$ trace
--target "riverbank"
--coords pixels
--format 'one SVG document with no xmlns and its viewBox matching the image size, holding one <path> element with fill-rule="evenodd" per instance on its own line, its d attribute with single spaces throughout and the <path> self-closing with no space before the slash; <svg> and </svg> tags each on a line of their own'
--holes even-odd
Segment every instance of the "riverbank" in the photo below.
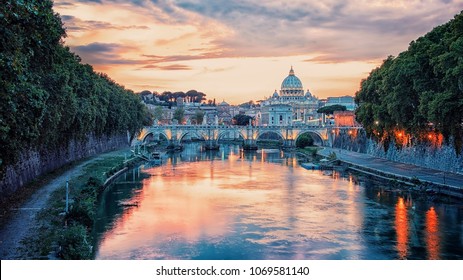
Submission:
<svg viewBox="0 0 463 280">
<path fill-rule="evenodd" d="M 367 173 L 374 176 L 389 178 L 391 180 L 399 180 L 412 185 L 421 187 L 425 190 L 463 199 L 463 175 L 427 168 L 421 167 L 415 165 L 400 163 L 384 159 L 371 156 L 367 154 L 359 153 L 346 150 L 329 148 L 326 147 L 317 153 L 328 158 L 329 154 L 336 154 L 337 159 L 349 165 L 351 169 L 358 172 Z"/>
<path fill-rule="evenodd" d="M 9 209 L 9 218 L 5 220 L 0 231 L 0 259 L 45 259 L 54 258 L 59 235 L 63 233 L 63 226 L 68 220 L 64 212 L 65 207 L 66 181 L 69 180 L 70 198 L 70 204 L 74 203 L 77 197 L 82 198 L 80 194 L 90 181 L 102 186 L 107 179 L 125 167 L 124 164 L 130 152 L 127 148 L 103 154 L 78 163 L 62 173 L 44 181 L 39 179 L 36 184 L 44 184 L 40 187 L 34 186 L 37 190 L 22 204 Z M 90 199 L 86 206 L 93 206 Z M 86 209 L 91 215 L 91 209 Z"/>
</svg>

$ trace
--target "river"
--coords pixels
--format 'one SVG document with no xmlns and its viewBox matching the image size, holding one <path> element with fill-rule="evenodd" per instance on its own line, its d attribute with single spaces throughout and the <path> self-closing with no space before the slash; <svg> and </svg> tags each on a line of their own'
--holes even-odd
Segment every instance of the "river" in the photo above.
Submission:
<svg viewBox="0 0 463 280">
<path fill-rule="evenodd" d="M 304 169 L 300 166 L 294 154 L 273 150 L 241 153 L 238 146 L 225 145 L 218 151 L 202 151 L 199 144 L 188 144 L 182 153 L 166 156 L 161 166 L 141 166 L 122 176 L 103 193 L 98 211 L 95 235 L 96 243 L 96 259 L 324 259 L 463 259 L 463 208 L 461 203 L 432 202 L 429 198 L 410 191 L 400 191 L 386 183 L 376 183 L 364 178 L 345 173 Z"/>
</svg>

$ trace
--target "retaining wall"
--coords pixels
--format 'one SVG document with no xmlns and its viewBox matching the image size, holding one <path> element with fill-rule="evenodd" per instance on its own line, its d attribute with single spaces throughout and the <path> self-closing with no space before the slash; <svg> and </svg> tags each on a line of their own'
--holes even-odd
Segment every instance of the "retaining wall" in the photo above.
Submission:
<svg viewBox="0 0 463 280">
<path fill-rule="evenodd" d="M 341 133 L 333 140 L 333 147 L 345 149 L 352 151 L 364 153 L 394 161 L 440 170 L 448 172 L 463 173 L 463 153 L 457 154 L 453 145 L 444 144 L 440 147 L 435 147 L 423 144 L 411 146 L 405 146 L 398 149 L 394 143 L 389 144 L 389 149 L 385 151 L 382 143 L 378 143 L 372 140 L 367 138 L 364 131 L 359 131 L 355 138 L 345 133 Z"/>
<path fill-rule="evenodd" d="M 29 150 L 20 155 L 18 162 L 13 165 L 6 166 L 4 176 L 0 180 L 0 194 L 2 197 L 10 195 L 20 189 L 26 184 L 30 182 L 39 176 L 48 173 L 69 163 L 105 152 L 120 148 L 129 146 L 127 135 L 108 136 L 96 137 L 91 135 L 82 141 L 77 141 L 73 140 L 69 142 L 67 146 L 59 149 L 44 151 Z"/>
</svg>

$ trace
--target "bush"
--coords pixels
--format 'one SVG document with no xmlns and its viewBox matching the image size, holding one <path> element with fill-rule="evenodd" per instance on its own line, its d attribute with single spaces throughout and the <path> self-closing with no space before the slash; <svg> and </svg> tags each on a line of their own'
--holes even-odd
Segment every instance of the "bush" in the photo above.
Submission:
<svg viewBox="0 0 463 280">
<path fill-rule="evenodd" d="M 314 142 L 313 138 L 310 135 L 304 134 L 297 139 L 296 143 L 296 147 L 299 148 L 304 148 L 308 146 L 313 146 Z"/>
<path fill-rule="evenodd" d="M 311 147 L 309 148 L 308 148 L 303 149 L 313 157 L 316 157 L 318 153 L 318 149 L 315 147 Z"/>
<path fill-rule="evenodd" d="M 92 259 L 92 247 L 87 240 L 87 232 L 84 226 L 80 225 L 74 225 L 67 228 L 63 229 L 58 240 L 58 244 L 60 248 L 59 255 L 62 259 L 71 260 Z"/>
<path fill-rule="evenodd" d="M 88 199 L 86 200 L 79 200 L 74 202 L 71 206 L 66 216 L 66 220 L 67 220 L 69 224 L 80 224 L 90 229 L 93 225 L 94 219 L 94 203 L 90 202 L 92 201 Z"/>
<path fill-rule="evenodd" d="M 103 184 L 100 180 L 93 177 L 90 177 L 87 182 L 82 188 L 81 192 L 81 196 L 88 197 L 97 197 L 97 195 L 101 193 L 103 189 Z"/>
</svg>

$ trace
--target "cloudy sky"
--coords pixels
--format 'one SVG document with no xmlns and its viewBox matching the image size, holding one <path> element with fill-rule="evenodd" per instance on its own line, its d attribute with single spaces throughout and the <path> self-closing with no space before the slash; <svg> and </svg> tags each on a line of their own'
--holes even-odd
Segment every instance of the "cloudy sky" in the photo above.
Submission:
<svg viewBox="0 0 463 280">
<path fill-rule="evenodd" d="M 436 26 L 447 22 L 463 9 L 463 0 L 313 0 L 294 0 L 290 1 L 262 0 L 258 1 L 240 0 L 54 0 L 56 12 L 60 14 L 67 30 L 66 44 L 87 63 L 92 64 L 97 71 L 104 72 L 119 83 L 135 91 L 185 91 L 192 89 L 205 92 L 209 99 L 225 100 L 233 104 L 264 98 L 279 89 L 291 66 L 306 88 L 321 99 L 330 96 L 352 95 L 358 90 L 360 81 L 388 55 L 397 55 L 408 47 L 409 42 L 423 35 Z"/>
</svg>

